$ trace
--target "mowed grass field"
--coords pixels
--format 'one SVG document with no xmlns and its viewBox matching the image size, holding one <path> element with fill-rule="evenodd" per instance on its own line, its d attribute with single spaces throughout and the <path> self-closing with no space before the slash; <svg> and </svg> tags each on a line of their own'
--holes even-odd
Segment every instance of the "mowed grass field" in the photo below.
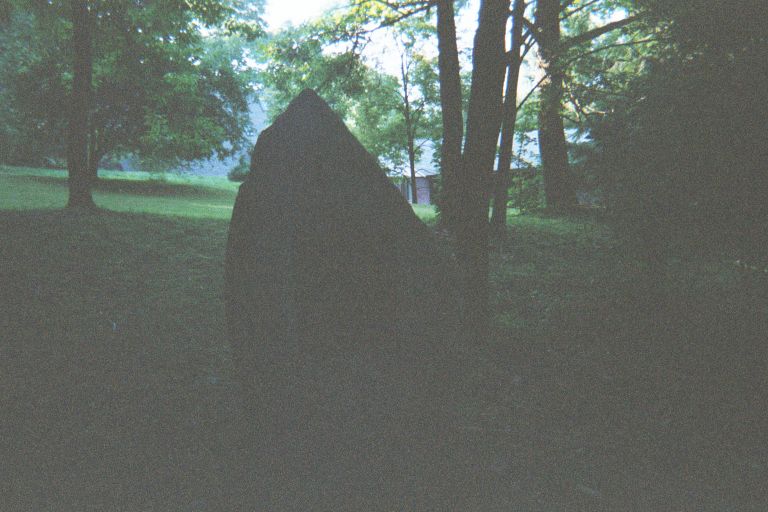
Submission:
<svg viewBox="0 0 768 512">
<path fill-rule="evenodd" d="M 243 451 L 238 438 L 244 423 L 224 325 L 222 289 L 225 241 L 237 185 L 224 180 L 104 172 L 94 196 L 100 212 L 66 212 L 66 183 L 63 172 L 0 167 L 0 506 L 2 511 L 234 511 L 231 500 Z M 474 449 L 472 465 L 492 504 L 478 510 L 565 511 L 673 510 L 686 511 L 760 511 L 768 509 L 768 355 L 768 288 L 762 275 L 742 272 L 725 260 L 671 260 L 660 295 L 649 301 L 643 268 L 620 248 L 608 227 L 595 218 L 559 218 L 529 215 L 510 218 L 508 235 L 491 249 L 494 327 L 489 339 L 476 341 L 477 357 L 467 364 L 475 399 L 463 405 L 462 428 Z M 435 212 L 423 205 L 416 212 L 429 222 Z"/>
<path fill-rule="evenodd" d="M 141 172 L 99 171 L 100 180 L 94 191 L 94 199 L 98 206 L 109 211 L 128 213 L 143 213 L 181 217 L 229 220 L 238 184 L 223 178 L 186 176 L 171 174 L 156 174 Z M 62 209 L 67 203 L 66 171 L 8 167 L 0 166 L 0 208 L 4 210 Z"/>
</svg>

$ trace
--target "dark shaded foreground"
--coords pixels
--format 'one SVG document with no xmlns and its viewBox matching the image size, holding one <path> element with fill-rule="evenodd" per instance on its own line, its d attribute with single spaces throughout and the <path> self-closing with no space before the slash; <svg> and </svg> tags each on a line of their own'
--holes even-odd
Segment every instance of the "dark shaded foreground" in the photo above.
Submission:
<svg viewBox="0 0 768 512">
<path fill-rule="evenodd" d="M 235 362 L 250 417 L 253 480 L 265 483 L 251 507 L 261 510 L 393 510 L 456 507 L 478 497 L 477 491 L 467 486 L 468 468 L 464 468 L 455 416 L 463 379 L 460 367 L 466 363 L 469 340 L 462 337 L 459 303 L 448 257 L 368 153 L 325 102 L 314 91 L 306 90 L 260 135 L 251 159 L 251 172 L 239 192 L 231 223 L 227 255 L 225 300 Z"/>
<path fill-rule="evenodd" d="M 767 376 L 765 287 L 738 281 L 735 271 L 676 263 L 666 277 L 668 304 L 656 311 L 644 309 L 637 273 L 628 268 L 606 235 L 589 223 L 521 218 L 512 223 L 509 243 L 494 253 L 493 280 L 500 325 L 464 372 L 470 382 L 457 424 L 473 449 L 463 457 L 473 471 L 466 483 L 483 491 L 483 502 L 440 510 L 499 511 L 625 510 L 736 511 L 760 512 L 768 509 Z M 224 511 L 240 500 L 242 403 L 224 330 L 223 275 L 227 222 L 108 213 L 84 214 L 54 212 L 0 213 L 0 509 L 4 511 Z M 265 482 L 253 481 L 253 493 L 263 492 Z"/>
<path fill-rule="evenodd" d="M 20 213 L 0 212 L 0 427 L 0 509 L 4 511 L 165 510 L 226 510 L 236 453 L 234 427 L 241 406 L 231 378 L 229 350 L 223 338 L 222 271 L 227 222 L 126 214 L 51 211 Z"/>
</svg>

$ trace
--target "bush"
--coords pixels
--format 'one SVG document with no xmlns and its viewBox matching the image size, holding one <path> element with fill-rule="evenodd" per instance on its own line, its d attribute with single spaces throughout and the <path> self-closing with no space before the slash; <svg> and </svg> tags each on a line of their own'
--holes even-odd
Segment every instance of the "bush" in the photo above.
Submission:
<svg viewBox="0 0 768 512">
<path fill-rule="evenodd" d="M 48 169 L 52 169 L 61 170 L 67 169 L 67 165 L 66 158 L 60 157 L 44 157 L 40 163 L 41 167 Z M 33 165 L 37 164 L 37 162 L 32 162 Z"/>
<path fill-rule="evenodd" d="M 511 208 L 516 208 L 522 212 L 536 211 L 544 207 L 545 201 L 544 195 L 543 178 L 542 174 L 539 170 L 533 168 L 512 170 L 511 183 L 508 195 L 509 199 L 508 203 Z"/>
<path fill-rule="evenodd" d="M 685 4 L 659 0 L 659 4 L 681 10 L 676 16 L 673 33 L 677 41 L 658 58 L 649 61 L 646 74 L 637 77 L 630 85 L 626 101 L 619 101 L 594 125 L 591 133 L 597 142 L 594 163 L 610 217 L 637 255 L 656 263 L 671 255 L 685 256 L 706 251 L 713 255 L 755 262 L 768 261 L 768 202 L 764 199 L 768 185 L 768 143 L 768 94 L 764 86 L 768 78 L 768 33 L 762 25 L 746 34 L 715 30 L 704 39 L 698 28 L 699 10 L 684 10 Z M 718 10 L 717 23 L 748 26 L 752 22 L 750 16 L 737 8 L 713 3 L 709 9 Z"/>
<path fill-rule="evenodd" d="M 245 155 L 241 155 L 241 156 L 237 164 L 230 170 L 228 174 L 228 178 L 230 181 L 241 182 L 245 180 L 249 172 L 249 165 L 247 159 Z"/>
</svg>

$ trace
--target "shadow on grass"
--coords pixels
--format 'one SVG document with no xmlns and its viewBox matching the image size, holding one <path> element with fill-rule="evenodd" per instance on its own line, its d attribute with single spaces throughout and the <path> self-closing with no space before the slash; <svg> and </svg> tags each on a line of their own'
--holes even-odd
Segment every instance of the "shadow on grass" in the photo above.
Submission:
<svg viewBox="0 0 768 512">
<path fill-rule="evenodd" d="M 638 510 L 756 511 L 768 509 L 765 397 L 768 393 L 766 288 L 747 289 L 730 279 L 679 264 L 669 267 L 661 303 L 650 304 L 640 274 L 611 250 L 611 238 L 598 227 L 534 216 L 511 223 L 509 239 L 492 255 L 496 310 L 502 318 L 487 366 L 473 369 L 487 385 L 478 385 L 477 402 L 467 406 L 466 430 L 479 447 L 478 479 L 510 506 L 485 511 Z M 105 211 L 32 210 L 0 213 L 0 458 L 5 479 L 0 485 L 3 512 L 106 510 L 218 511 L 243 510 L 232 504 L 239 456 L 240 392 L 232 378 L 232 360 L 224 334 L 222 287 L 227 221 Z"/>
<path fill-rule="evenodd" d="M 224 190 L 197 184 L 170 183 L 158 179 L 138 180 L 99 178 L 93 188 L 93 191 L 116 194 L 124 194 L 142 196 L 219 199 L 233 200 L 237 191 Z M 65 177 L 18 175 L 7 175 L 6 178 L 22 181 L 58 186 L 64 188 L 68 185 Z"/>
<path fill-rule="evenodd" d="M 768 420 L 759 404 L 768 394 L 768 292 L 758 293 L 755 283 L 741 283 L 731 268 L 704 260 L 670 261 L 661 273 L 651 274 L 622 252 L 604 228 L 592 223 L 533 216 L 512 221 L 509 236 L 493 254 L 493 275 L 500 324 L 495 344 L 498 361 L 510 361 L 511 370 L 520 376 L 507 395 L 515 415 L 508 420 L 519 437 L 540 450 L 530 450 L 522 458 L 571 490 L 548 507 L 521 506 L 520 510 L 760 510 L 768 506 L 768 493 L 761 483 L 768 475 L 768 453 L 763 442 Z M 541 494 L 557 500 L 551 489 L 535 480 L 529 484 Z M 515 418 L 525 418 L 522 426 Z"/>
<path fill-rule="evenodd" d="M 223 335 L 222 275 L 227 221 L 102 211 L 38 210 L 0 213 L 0 390 L 1 429 L 0 453 L 6 479 L 0 488 L 4 511 L 53 510 L 238 510 L 227 504 L 235 494 L 232 484 L 237 481 L 237 436 L 239 391 L 230 377 L 229 347 Z"/>
</svg>

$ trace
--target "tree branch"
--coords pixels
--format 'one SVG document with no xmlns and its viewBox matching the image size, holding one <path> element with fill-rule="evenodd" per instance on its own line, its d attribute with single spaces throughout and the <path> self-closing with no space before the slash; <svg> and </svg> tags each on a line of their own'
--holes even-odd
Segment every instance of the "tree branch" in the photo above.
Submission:
<svg viewBox="0 0 768 512">
<path fill-rule="evenodd" d="M 392 26 L 405 19 L 416 14 L 429 10 L 431 8 L 431 4 L 428 4 L 421 7 L 405 12 L 395 11 L 399 13 L 399 15 L 392 18 L 386 18 L 375 28 L 371 30 L 366 31 L 366 33 L 369 33 L 379 29 L 387 27 Z"/>
<path fill-rule="evenodd" d="M 521 101 L 517 104 L 516 109 L 518 112 L 522 108 L 524 104 L 528 101 L 533 94 L 549 76 L 549 74 L 545 74 L 531 89 Z"/>
<path fill-rule="evenodd" d="M 575 56 L 567 61 L 566 65 L 574 62 L 582 58 L 604 51 L 615 48 L 622 47 L 631 46 L 659 41 L 659 38 L 648 38 L 645 39 L 620 43 L 611 44 L 600 47 Z"/>
<path fill-rule="evenodd" d="M 564 65 L 569 64 L 577 60 L 587 56 L 593 54 L 613 48 L 654 42 L 659 40 L 656 38 L 648 38 L 648 39 L 608 45 L 586 52 L 566 61 Z M 518 104 L 516 108 L 518 111 L 533 94 L 550 75 L 546 73 L 534 86 Z"/>
<path fill-rule="evenodd" d="M 560 17 L 561 21 L 566 19 L 571 16 L 599 2 L 601 0 L 590 0 L 584 4 L 570 11 L 566 12 L 563 9 L 563 15 Z"/>
<path fill-rule="evenodd" d="M 430 9 L 436 4 L 436 0 L 417 0 L 406 2 L 399 4 L 385 0 L 372 0 L 378 3 L 383 4 L 396 13 L 398 15 L 389 17 L 384 16 L 377 25 L 372 28 L 363 28 L 352 33 L 343 34 L 337 42 L 348 40 L 352 38 L 370 34 L 378 30 L 395 25 L 401 21 L 415 15 Z M 358 2 L 351 5 L 362 6 L 366 1 Z M 409 10 L 404 10 L 403 7 L 413 7 Z M 334 33 L 344 31 L 335 30 Z M 341 25 L 337 25 L 337 30 L 340 26 Z"/>
<path fill-rule="evenodd" d="M 533 44 L 523 44 L 522 49 L 523 50 L 520 56 L 520 61 L 522 62 L 533 47 Z"/>
<path fill-rule="evenodd" d="M 622 28 L 638 20 L 641 16 L 637 15 L 633 15 L 621 20 L 615 21 L 569 38 L 563 39 L 560 44 L 562 48 L 566 49 L 579 44 L 590 41 L 602 35 L 617 29 Z"/>
<path fill-rule="evenodd" d="M 394 11 L 398 12 L 402 12 L 403 8 L 417 7 L 432 6 L 436 5 L 436 0 L 414 0 L 402 2 L 396 2 L 389 0 L 372 0 L 375 2 L 383 5 L 389 8 Z M 364 1 L 358 3 L 355 5 L 362 5 L 366 2 Z"/>
<path fill-rule="evenodd" d="M 428 139 L 423 139 L 417 144 L 414 145 L 415 149 L 420 150 L 429 142 L 432 142 Z"/>
<path fill-rule="evenodd" d="M 532 22 L 527 18 L 523 17 L 523 24 L 527 31 L 526 36 L 529 36 L 538 42 L 537 33 L 537 28 L 536 24 Z"/>
</svg>

